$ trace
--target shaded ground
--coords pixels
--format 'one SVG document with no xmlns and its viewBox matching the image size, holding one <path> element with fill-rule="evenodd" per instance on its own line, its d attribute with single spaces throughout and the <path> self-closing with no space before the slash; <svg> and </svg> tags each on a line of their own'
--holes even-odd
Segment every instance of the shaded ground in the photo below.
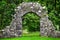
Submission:
<svg viewBox="0 0 60 40">
<path fill-rule="evenodd" d="M 18 37 L 12 38 L 0 38 L 0 40 L 60 40 L 60 38 L 56 38 L 48 37 L 43 37 L 39 36 L 39 32 L 32 32 L 34 33 L 23 34 L 22 37 Z"/>
</svg>

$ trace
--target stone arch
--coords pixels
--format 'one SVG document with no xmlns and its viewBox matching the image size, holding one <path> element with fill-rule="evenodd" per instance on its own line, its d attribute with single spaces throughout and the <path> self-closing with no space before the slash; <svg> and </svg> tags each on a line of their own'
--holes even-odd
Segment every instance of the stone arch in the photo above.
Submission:
<svg viewBox="0 0 60 40">
<path fill-rule="evenodd" d="M 60 38 L 60 32 L 56 32 L 54 27 L 52 23 L 48 18 L 47 11 L 43 8 L 45 7 L 42 7 L 39 3 L 35 2 L 24 3 L 24 2 L 20 4 L 15 10 L 16 14 L 14 14 L 14 20 L 13 18 L 9 28 L 8 26 L 4 29 L 0 31 L 2 31 L 2 35 L 0 35 L 2 37 L 16 37 L 21 36 L 22 32 L 22 16 L 27 13 L 29 12 L 33 12 L 40 16 L 41 17 L 40 20 L 40 32 L 41 36 L 50 36 L 55 37 L 59 36 Z"/>
<path fill-rule="evenodd" d="M 31 1 L 30 3 L 22 3 L 21 5 L 17 7 L 17 9 L 15 10 L 16 11 L 16 16 L 17 18 L 16 19 L 17 21 L 16 21 L 18 25 L 17 26 L 20 25 L 20 28 L 19 29 L 21 28 L 22 29 L 21 26 L 22 26 L 22 18 L 21 18 L 22 16 L 25 15 L 26 13 L 28 13 L 28 12 L 33 12 L 36 13 L 37 15 L 41 17 L 41 20 L 40 21 L 44 21 L 44 22 L 48 20 L 48 17 L 46 13 L 46 10 L 43 10 L 43 7 L 40 4 L 37 3 L 32 3 Z M 42 27 L 43 28 L 42 25 L 41 25 L 42 28 L 41 28 L 42 31 L 44 32 L 44 36 L 46 36 L 47 34 L 45 34 L 45 32 L 43 31 Z M 43 33 L 40 31 L 43 36 Z M 44 18 L 43 20 L 42 18 Z M 41 22 L 42 24 L 43 22 Z M 43 16 L 44 16 L 44 17 Z M 45 20 L 45 21 L 44 21 Z M 45 24 L 46 25 L 46 24 Z"/>
<path fill-rule="evenodd" d="M 21 5 L 17 7 L 17 9 L 15 10 L 16 11 L 16 14 L 17 16 L 16 17 L 18 18 L 16 19 L 18 23 L 17 24 L 19 24 L 20 26 L 22 26 L 22 18 L 21 18 L 25 14 L 29 12 L 33 12 L 35 13 L 42 18 L 40 19 L 40 31 L 42 36 L 48 36 L 49 34 L 48 33 L 49 33 L 49 30 L 48 27 L 54 26 L 48 22 L 50 20 L 48 20 L 48 15 L 47 15 L 47 11 L 46 10 L 44 10 L 44 8 L 39 3 L 32 3 L 31 1 L 30 3 L 22 3 Z M 51 28 L 53 30 L 55 30 L 54 27 Z M 19 24 L 19 23 L 21 23 Z M 21 20 L 20 19 L 21 19 Z M 20 21 L 19 20 L 20 20 Z M 19 21 L 19 22 L 18 21 Z M 21 24 L 21 25 L 20 25 Z M 18 26 L 18 25 L 17 25 Z M 49 25 L 49 26 L 48 26 Z M 22 28 L 21 29 L 22 29 Z"/>
</svg>

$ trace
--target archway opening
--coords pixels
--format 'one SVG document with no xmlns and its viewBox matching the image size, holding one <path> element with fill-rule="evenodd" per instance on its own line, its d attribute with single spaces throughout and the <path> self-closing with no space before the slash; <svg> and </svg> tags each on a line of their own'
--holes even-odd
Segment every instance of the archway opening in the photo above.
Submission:
<svg viewBox="0 0 60 40">
<path fill-rule="evenodd" d="M 30 12 L 26 13 L 24 16 L 23 14 L 22 21 L 22 25 L 23 31 L 22 35 L 25 36 L 36 36 L 40 35 L 40 18 L 37 14 L 32 12 Z"/>
</svg>

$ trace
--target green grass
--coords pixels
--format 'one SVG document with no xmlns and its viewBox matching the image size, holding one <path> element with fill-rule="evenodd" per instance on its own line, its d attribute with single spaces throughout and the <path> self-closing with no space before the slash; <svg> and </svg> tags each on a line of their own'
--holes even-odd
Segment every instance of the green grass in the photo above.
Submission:
<svg viewBox="0 0 60 40">
<path fill-rule="evenodd" d="M 36 33 L 32 32 L 34 33 L 23 34 L 22 37 L 18 37 L 12 38 L 0 38 L 0 40 L 60 40 L 60 38 L 56 38 L 48 37 L 43 37 L 39 36 L 39 32 L 34 32 Z"/>
</svg>

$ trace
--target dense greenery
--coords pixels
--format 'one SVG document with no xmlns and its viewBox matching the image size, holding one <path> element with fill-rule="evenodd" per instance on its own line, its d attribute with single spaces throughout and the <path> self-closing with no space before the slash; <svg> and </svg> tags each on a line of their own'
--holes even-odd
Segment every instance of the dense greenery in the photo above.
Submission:
<svg viewBox="0 0 60 40">
<path fill-rule="evenodd" d="M 23 2 L 37 2 L 40 3 L 42 6 L 46 6 L 48 12 L 49 18 L 53 23 L 56 28 L 56 30 L 60 30 L 60 0 L 0 0 L 0 29 L 2 29 L 5 28 L 5 26 L 8 26 L 10 23 L 12 19 L 12 15 L 14 15 L 15 14 L 15 11 L 14 10 L 19 4 Z M 25 22 L 23 21 L 24 22 L 23 25 L 25 25 L 25 26 L 31 26 L 34 27 L 34 23 L 36 20 L 35 21 L 33 20 L 34 22 L 31 22 L 30 19 L 34 17 L 34 18 L 37 16 L 34 16 L 34 14 L 33 15 L 29 14 L 25 16 L 27 17 L 26 21 L 28 21 L 32 23 L 32 25 L 30 24 L 30 25 L 24 24 Z M 37 23 L 35 24 L 35 26 L 38 26 L 40 24 L 38 23 L 39 21 L 37 20 Z M 31 18 L 28 18 L 31 15 Z M 27 19 L 29 19 L 27 20 Z M 38 24 L 38 25 L 37 24 Z"/>
<path fill-rule="evenodd" d="M 23 20 L 22 24 L 23 22 L 23 27 L 24 29 L 28 29 L 28 31 L 39 31 L 40 29 L 40 18 L 36 13 L 31 12 L 27 13 L 27 14 L 23 16 L 23 19 L 22 22 Z"/>
</svg>

